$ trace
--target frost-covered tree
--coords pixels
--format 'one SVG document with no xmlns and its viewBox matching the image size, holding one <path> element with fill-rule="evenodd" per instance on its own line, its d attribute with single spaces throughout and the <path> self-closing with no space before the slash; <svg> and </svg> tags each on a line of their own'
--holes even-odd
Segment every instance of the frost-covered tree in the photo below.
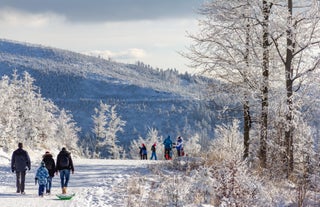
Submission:
<svg viewBox="0 0 320 207">
<path fill-rule="evenodd" d="M 297 126 L 295 115 L 302 115 L 301 111 L 306 109 L 309 104 L 301 99 L 302 95 L 300 89 L 304 89 L 303 93 L 307 94 L 314 93 L 306 90 L 312 83 L 319 70 L 319 9 L 319 1 L 314 0 L 308 1 L 256 0 L 252 1 L 244 0 L 228 1 L 217 0 L 206 2 L 199 12 L 205 17 L 199 23 L 201 29 L 199 34 L 189 36 L 194 40 L 194 44 L 190 47 L 190 54 L 186 55 L 192 62 L 192 66 L 199 68 L 204 73 L 222 82 L 213 86 L 214 92 L 219 93 L 227 91 L 230 96 L 237 95 L 232 101 L 242 103 L 243 115 L 244 157 L 256 160 L 255 156 L 259 158 L 260 167 L 267 168 L 274 163 L 267 160 L 271 151 L 276 148 L 282 151 L 278 156 L 286 160 L 288 176 L 293 170 L 295 156 L 294 144 L 297 140 L 294 132 Z M 269 145 L 276 142 L 273 136 L 275 130 L 280 137 L 280 146 Z M 251 128 L 251 119 L 256 124 L 249 134 Z M 259 136 L 259 143 L 256 138 L 248 136 Z M 281 107 L 281 112 L 275 107 Z M 231 101 L 225 104 L 230 105 Z M 255 145 L 249 148 L 254 143 Z"/>
<path fill-rule="evenodd" d="M 130 152 L 129 152 L 131 157 L 135 159 L 140 159 L 139 150 L 139 146 L 140 148 L 142 144 L 145 144 L 147 148 L 148 154 L 148 156 L 151 155 L 151 147 L 155 142 L 156 144 L 156 150 L 157 158 L 160 159 L 164 156 L 164 153 L 162 147 L 162 136 L 159 135 L 157 130 L 153 128 L 149 128 L 146 138 L 138 137 L 140 138 L 131 141 L 130 148 L 129 147 Z"/>
<path fill-rule="evenodd" d="M 200 10 L 200 14 L 205 18 L 199 22 L 200 28 L 199 34 L 194 35 L 190 35 L 194 43 L 190 48 L 190 53 L 186 55 L 192 62 L 192 66 L 200 68 L 203 73 L 221 81 L 218 85 L 213 86 L 214 93 L 221 93 L 225 92 L 234 95 L 233 102 L 238 102 L 242 104 L 244 135 L 244 143 L 245 149 L 243 155 L 246 159 L 249 155 L 249 151 L 251 120 L 250 110 L 252 98 L 259 100 L 261 107 L 261 115 L 259 121 L 261 127 L 260 140 L 261 140 L 260 151 L 261 165 L 265 166 L 265 152 L 267 136 L 268 103 L 269 56 L 270 47 L 268 35 L 270 8 L 272 4 L 268 1 L 250 1 L 246 0 L 228 1 L 219 0 L 206 2 Z"/>
<path fill-rule="evenodd" d="M 80 130 L 80 128 L 76 126 L 76 124 L 73 119 L 72 115 L 66 111 L 67 110 L 62 109 L 57 120 L 57 141 L 61 144 L 60 147 L 65 147 L 71 152 L 75 152 L 79 149 L 78 144 L 79 140 L 77 135 Z"/>
<path fill-rule="evenodd" d="M 107 116 L 106 114 L 108 113 L 110 106 L 106 104 L 105 104 L 101 101 L 100 100 L 99 108 L 96 108 L 94 109 L 95 113 L 92 117 L 94 124 L 93 133 L 95 134 L 95 138 L 96 140 L 93 147 L 94 147 L 94 153 L 93 157 L 99 157 L 100 155 L 99 151 L 102 146 L 103 148 L 104 139 L 106 139 L 106 134 L 107 134 L 106 130 L 107 120 Z"/>
<path fill-rule="evenodd" d="M 286 129 L 284 132 L 284 141 L 286 149 L 286 154 L 288 170 L 288 175 L 293 171 L 294 163 L 295 123 L 295 111 L 300 110 L 295 102 L 299 102 L 299 95 L 296 95 L 300 88 L 312 81 L 308 76 L 314 75 L 316 71 L 320 69 L 319 47 L 320 43 L 320 8 L 319 1 L 315 0 L 304 0 L 298 1 L 288 0 L 287 2 L 283 2 L 278 8 L 279 12 L 275 13 L 277 19 L 282 19 L 282 21 L 278 21 L 275 25 L 276 28 L 270 36 L 275 46 L 280 61 L 279 66 L 283 68 L 284 80 L 284 90 L 286 94 L 285 121 Z"/>
<path fill-rule="evenodd" d="M 23 142 L 26 148 L 30 148 L 30 150 L 38 150 L 49 149 L 53 151 L 60 150 L 61 142 L 62 138 L 59 130 L 62 128 L 69 128 L 69 133 L 68 134 L 71 145 L 73 145 L 72 150 L 77 154 L 81 153 L 77 144 L 77 129 L 75 124 L 71 124 L 71 120 L 65 112 L 65 117 L 59 117 L 60 110 L 55 106 L 53 102 L 49 100 L 45 100 L 37 90 L 39 90 L 34 84 L 34 79 L 26 71 L 23 75 L 21 79 L 15 70 L 11 79 L 7 76 L 2 77 L 0 81 L 0 90 L 1 94 L 0 109 L 0 127 L 1 131 L 0 136 L 0 142 L 5 150 L 16 148 L 16 142 Z"/>
<path fill-rule="evenodd" d="M 201 148 L 202 148 L 200 142 L 200 136 L 197 134 L 195 134 L 195 135 L 189 138 L 187 139 L 189 140 L 184 140 L 184 150 L 186 155 L 189 156 L 200 156 Z"/>
<path fill-rule="evenodd" d="M 107 144 L 109 152 L 112 156 L 113 159 L 119 159 L 122 152 L 124 154 L 123 147 L 119 146 L 118 144 L 119 142 L 117 134 L 119 132 L 123 132 L 123 128 L 126 124 L 126 121 L 122 120 L 121 121 L 121 116 L 118 115 L 116 111 L 116 105 L 115 105 L 110 108 L 110 110 L 108 119 L 107 136 Z"/>
<path fill-rule="evenodd" d="M 111 106 L 100 101 L 100 105 L 99 108 L 95 108 L 95 115 L 93 115 L 94 127 L 93 131 L 96 136 L 95 156 L 99 156 L 99 150 L 106 149 L 109 154 L 110 154 L 112 159 L 119 159 L 124 151 L 123 147 L 119 146 L 118 143 L 119 142 L 117 134 L 119 132 L 123 132 L 123 128 L 127 122 L 121 120 L 121 116 L 118 115 L 116 111 L 116 105 Z"/>
</svg>

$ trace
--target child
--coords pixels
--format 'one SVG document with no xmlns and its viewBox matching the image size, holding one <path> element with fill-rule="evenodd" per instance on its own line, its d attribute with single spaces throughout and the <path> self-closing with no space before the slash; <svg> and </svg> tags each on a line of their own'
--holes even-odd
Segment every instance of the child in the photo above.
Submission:
<svg viewBox="0 0 320 207">
<path fill-rule="evenodd" d="M 35 178 L 35 183 L 37 183 L 38 181 L 39 186 L 38 191 L 38 195 L 42 197 L 43 197 L 46 184 L 47 184 L 47 179 L 49 178 L 49 174 L 48 171 L 45 166 L 45 162 L 42 161 L 39 168 L 37 170 Z"/>
</svg>

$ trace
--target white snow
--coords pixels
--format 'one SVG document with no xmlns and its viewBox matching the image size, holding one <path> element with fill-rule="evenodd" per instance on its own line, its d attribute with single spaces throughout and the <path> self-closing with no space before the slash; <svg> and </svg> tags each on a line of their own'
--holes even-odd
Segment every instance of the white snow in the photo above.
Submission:
<svg viewBox="0 0 320 207">
<path fill-rule="evenodd" d="M 156 163 L 155 161 L 145 160 L 104 160 L 82 159 L 74 159 L 75 173 L 71 175 L 68 189 L 68 193 L 76 193 L 72 200 L 59 200 L 55 195 L 61 192 L 59 176 L 54 176 L 53 181 L 52 193 L 43 197 L 37 196 L 38 185 L 35 185 L 34 179 L 35 171 L 38 166 L 38 161 L 32 162 L 32 169 L 26 173 L 26 187 L 25 189 L 26 195 L 17 194 L 15 186 L 15 173 L 12 173 L 10 169 L 10 162 L 8 158 L 0 154 L 0 206 L 3 207 L 57 207 L 86 207 L 109 207 L 125 206 L 126 186 L 126 180 L 133 176 L 140 174 L 146 174 L 150 173 L 147 165 L 151 163 Z"/>
</svg>

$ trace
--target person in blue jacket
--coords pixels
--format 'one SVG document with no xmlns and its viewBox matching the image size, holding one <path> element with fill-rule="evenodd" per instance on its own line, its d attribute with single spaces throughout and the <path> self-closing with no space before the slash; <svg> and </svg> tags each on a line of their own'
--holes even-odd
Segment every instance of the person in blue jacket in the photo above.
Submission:
<svg viewBox="0 0 320 207">
<path fill-rule="evenodd" d="M 171 160 L 172 158 L 171 152 L 172 148 L 172 141 L 169 135 L 164 141 L 163 143 L 164 145 L 165 153 L 164 155 L 166 160 Z"/>
<path fill-rule="evenodd" d="M 45 165 L 45 163 L 46 162 L 42 161 L 39 168 L 37 170 L 35 177 L 35 183 L 37 183 L 38 181 L 39 186 L 38 191 L 38 195 L 42 197 L 43 197 L 45 188 L 48 181 L 49 175 L 49 173 Z"/>
</svg>

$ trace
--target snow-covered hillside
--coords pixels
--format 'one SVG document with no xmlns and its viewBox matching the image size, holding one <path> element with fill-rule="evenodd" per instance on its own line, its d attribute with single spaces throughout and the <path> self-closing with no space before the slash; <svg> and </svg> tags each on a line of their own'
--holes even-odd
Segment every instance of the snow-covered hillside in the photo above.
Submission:
<svg viewBox="0 0 320 207">
<path fill-rule="evenodd" d="M 92 117 L 94 113 L 94 108 L 98 106 L 100 100 L 110 105 L 117 105 L 117 112 L 126 123 L 123 133 L 118 135 L 124 146 L 128 146 L 130 140 L 145 136 L 150 128 L 158 129 L 160 135 L 165 137 L 169 134 L 174 137 L 181 135 L 187 138 L 197 133 L 207 137 L 212 137 L 214 127 L 217 123 L 215 113 L 218 106 L 210 103 L 205 100 L 204 88 L 206 87 L 207 79 L 187 74 L 180 74 L 174 70 L 166 70 L 154 69 L 141 63 L 130 65 L 112 62 L 107 60 L 58 49 L 5 40 L 0 40 L 0 75 L 11 75 L 14 69 L 21 73 L 26 70 L 35 79 L 35 83 L 39 88 L 43 97 L 51 100 L 58 106 L 71 112 L 76 122 L 81 128 L 80 138 L 91 135 L 93 126 Z M 206 109 L 210 106 L 210 112 Z"/>
</svg>

